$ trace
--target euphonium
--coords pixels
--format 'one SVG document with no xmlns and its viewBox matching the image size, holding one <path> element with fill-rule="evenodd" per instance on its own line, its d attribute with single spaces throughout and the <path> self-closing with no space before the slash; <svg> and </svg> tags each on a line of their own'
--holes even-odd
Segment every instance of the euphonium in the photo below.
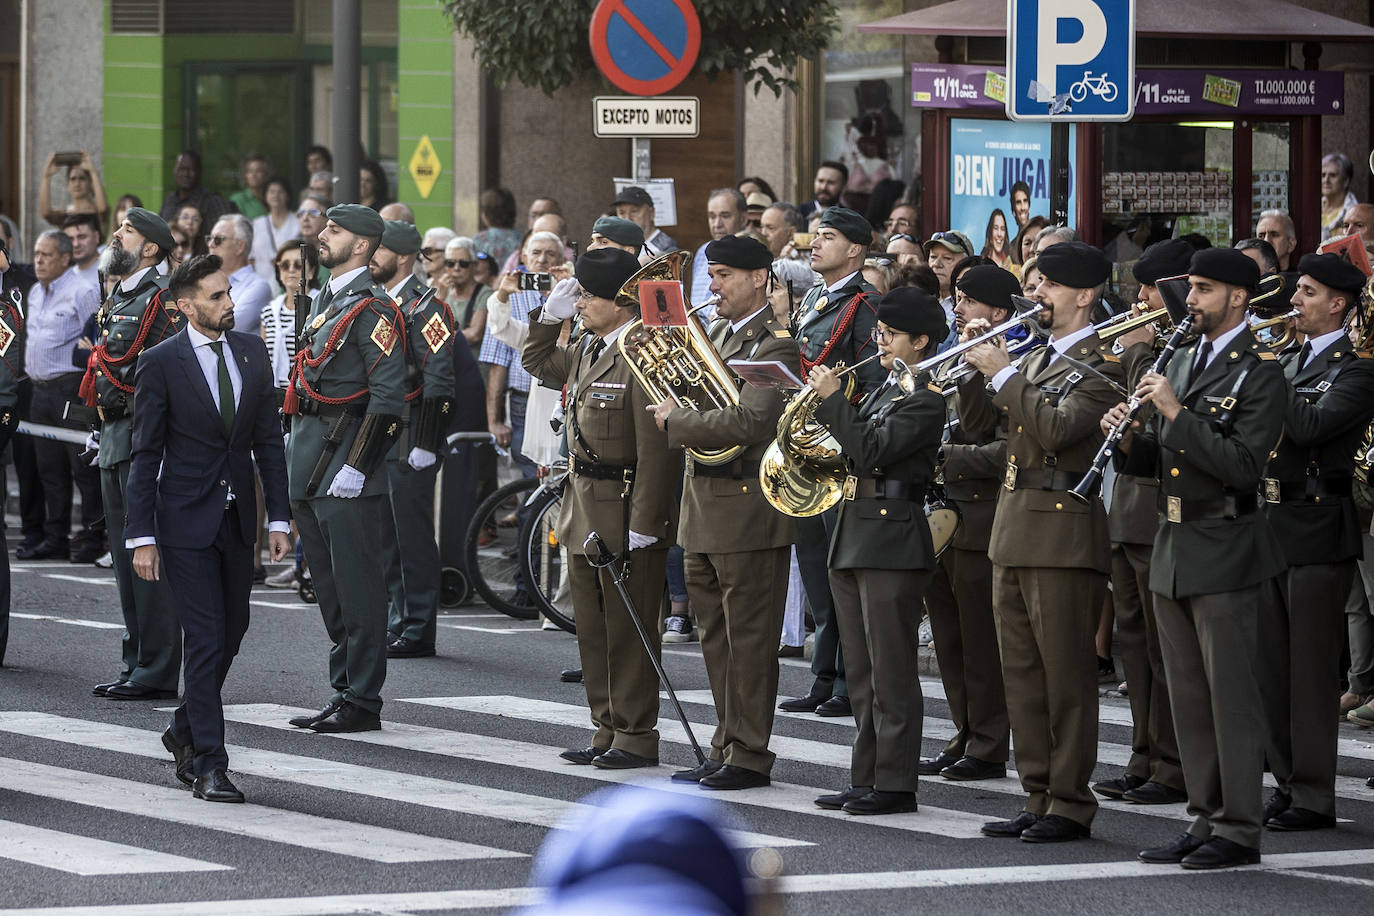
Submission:
<svg viewBox="0 0 1374 916">
<path fill-rule="evenodd" d="M 632 322 L 618 340 L 618 347 L 637 381 L 655 403 L 670 399 L 678 406 L 697 411 L 739 406 L 739 397 L 736 379 L 723 362 L 694 314 L 689 314 L 686 327 L 646 326 L 641 318 Z M 637 304 L 642 312 L 654 305 L 640 301 L 638 293 L 641 282 L 663 280 L 680 281 L 684 262 L 690 253 L 679 250 L 662 255 L 642 267 L 622 285 L 615 298 L 618 305 Z M 746 447 L 740 445 L 719 449 L 688 448 L 694 460 L 707 465 L 724 464 L 738 457 Z"/>
<path fill-rule="evenodd" d="M 1356 342 L 1356 348 L 1360 350 L 1369 350 L 1374 344 L 1374 274 L 1367 282 L 1360 296 L 1355 310 L 1360 329 L 1359 337 Z M 1371 469 L 1374 469 L 1374 422 L 1366 428 L 1363 440 L 1355 456 L 1355 476 L 1365 484 L 1371 484 Z M 1371 153 L 1371 167 L 1374 168 L 1374 153 Z"/>
</svg>

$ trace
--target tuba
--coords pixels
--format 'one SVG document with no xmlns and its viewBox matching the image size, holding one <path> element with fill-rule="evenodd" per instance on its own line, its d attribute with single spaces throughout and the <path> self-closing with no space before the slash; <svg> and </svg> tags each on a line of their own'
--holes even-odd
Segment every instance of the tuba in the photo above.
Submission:
<svg viewBox="0 0 1374 916">
<path fill-rule="evenodd" d="M 641 318 L 632 322 L 618 340 L 618 347 L 639 384 L 655 403 L 669 398 L 677 406 L 697 411 L 735 407 L 740 404 L 736 379 L 719 356 L 693 311 L 689 313 L 686 327 L 646 326 Z M 680 250 L 661 255 L 642 267 L 623 284 L 616 296 L 616 305 L 638 305 L 642 311 L 647 306 L 639 299 L 639 285 L 645 281 L 680 281 L 684 262 L 690 253 Z M 707 465 L 720 465 L 735 460 L 746 448 L 742 445 L 716 449 L 687 448 L 694 460 Z"/>
</svg>

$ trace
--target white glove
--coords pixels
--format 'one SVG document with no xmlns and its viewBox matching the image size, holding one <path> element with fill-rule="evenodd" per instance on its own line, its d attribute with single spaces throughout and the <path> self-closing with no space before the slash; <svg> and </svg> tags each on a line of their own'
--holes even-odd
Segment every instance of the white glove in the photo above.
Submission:
<svg viewBox="0 0 1374 916">
<path fill-rule="evenodd" d="M 629 547 L 631 551 L 651 546 L 659 540 L 657 537 L 645 535 L 632 530 L 628 532 Z"/>
<path fill-rule="evenodd" d="M 82 457 L 89 455 L 88 466 L 95 466 L 98 461 L 98 457 L 100 441 L 100 431 L 96 430 L 89 433 L 85 441 Z"/>
<path fill-rule="evenodd" d="M 345 463 L 336 474 L 327 491 L 327 495 L 335 497 L 349 499 L 358 497 L 361 493 L 365 482 L 365 476 L 358 470 Z"/>
<path fill-rule="evenodd" d="M 555 318 L 560 321 L 572 318 L 577 312 L 576 305 L 581 292 L 580 285 L 576 279 L 571 277 L 557 282 L 543 308 L 542 314 Z"/>
<path fill-rule="evenodd" d="M 415 447 L 410 450 L 407 461 L 410 466 L 415 470 L 423 470 L 433 465 L 437 460 L 436 454 L 432 452 L 418 447 Z"/>
</svg>

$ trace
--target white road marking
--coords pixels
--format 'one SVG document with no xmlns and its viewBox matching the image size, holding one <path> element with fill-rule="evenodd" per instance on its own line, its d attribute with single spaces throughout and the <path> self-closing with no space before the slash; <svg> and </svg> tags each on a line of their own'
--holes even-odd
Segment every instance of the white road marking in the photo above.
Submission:
<svg viewBox="0 0 1374 916">
<path fill-rule="evenodd" d="M 521 633 L 535 633 L 542 632 L 537 626 L 501 628 L 445 623 L 439 623 L 438 626 L 451 629 L 506 635 Z"/>
<path fill-rule="evenodd" d="M 93 584 L 113 586 L 117 584 L 113 578 L 108 576 L 96 577 L 86 577 L 66 574 L 46 573 L 42 577 L 56 580 L 67 581 L 88 584 Z"/>
<path fill-rule="evenodd" d="M 123 623 L 117 623 L 70 618 L 48 615 L 40 615 L 15 612 L 11 612 L 10 616 L 14 618 L 58 623 L 89 628 L 104 629 L 117 629 L 121 630 L 125 628 Z"/>
<path fill-rule="evenodd" d="M 277 916 L 334 916 L 338 914 L 365 914 L 369 916 L 402 916 L 406 913 L 441 910 L 489 909 L 504 912 L 514 907 L 536 903 L 541 897 L 538 891 L 524 888 L 498 888 L 404 893 L 348 895 L 138 904 L 125 906 L 108 905 L 0 910 L 0 916 L 260 916 L 266 912 Z"/>
<path fill-rule="evenodd" d="M 48 829 L 0 819 L 0 857 L 82 876 L 233 870 L 229 866 Z"/>
</svg>

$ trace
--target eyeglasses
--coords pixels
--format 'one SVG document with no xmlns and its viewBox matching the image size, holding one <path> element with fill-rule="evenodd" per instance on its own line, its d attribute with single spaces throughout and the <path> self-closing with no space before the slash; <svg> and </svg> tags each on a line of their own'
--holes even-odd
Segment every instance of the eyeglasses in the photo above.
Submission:
<svg viewBox="0 0 1374 916">
<path fill-rule="evenodd" d="M 296 213 L 297 217 L 307 216 L 316 218 L 321 217 L 324 215 L 322 211 L 316 208 L 301 208 Z"/>
<path fill-rule="evenodd" d="M 875 327 L 872 331 L 870 335 L 871 340 L 877 343 L 889 343 L 897 332 L 889 329 L 882 329 Z"/>
<path fill-rule="evenodd" d="M 944 242 L 945 243 L 952 243 L 967 254 L 972 256 L 972 251 L 968 244 L 960 235 L 953 231 L 942 231 L 931 235 L 930 243 Z"/>
<path fill-rule="evenodd" d="M 444 259 L 444 266 L 450 269 L 459 268 L 466 269 L 472 267 L 475 261 L 458 259 Z"/>
<path fill-rule="evenodd" d="M 282 260 L 277 262 L 277 267 L 283 271 L 300 271 L 302 268 L 302 262 L 299 260 Z"/>
<path fill-rule="evenodd" d="M 220 235 L 212 235 L 209 239 L 209 244 L 215 246 L 221 245 L 225 242 L 231 240 L 231 237 Z"/>
</svg>

